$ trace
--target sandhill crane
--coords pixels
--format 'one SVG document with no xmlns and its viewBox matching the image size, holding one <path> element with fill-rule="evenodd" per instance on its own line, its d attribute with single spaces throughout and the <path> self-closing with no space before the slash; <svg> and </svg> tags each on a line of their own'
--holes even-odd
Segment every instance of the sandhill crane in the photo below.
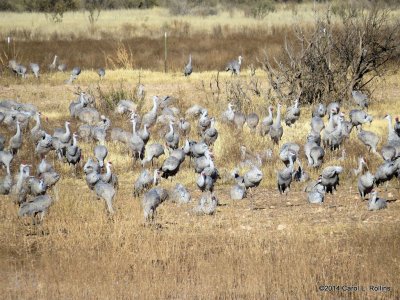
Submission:
<svg viewBox="0 0 400 300">
<path fill-rule="evenodd" d="M 274 144 L 278 145 L 282 137 L 283 133 L 283 129 L 281 123 L 281 105 L 279 102 L 277 105 L 277 115 L 275 120 L 271 126 L 270 129 L 269 133 L 272 141 L 274 142 Z"/>
<path fill-rule="evenodd" d="M 335 115 L 339 114 L 340 111 L 340 107 L 339 103 L 335 102 L 332 102 L 328 104 L 327 108 L 327 112 L 330 113 L 331 113 L 332 111 L 333 115 Z M 328 115 L 329 119 L 331 118 L 331 114 Z"/>
<path fill-rule="evenodd" d="M 106 146 L 102 145 L 96 145 L 94 149 L 94 155 L 97 160 L 101 169 L 104 165 L 104 161 L 108 154 L 108 150 Z"/>
<path fill-rule="evenodd" d="M 62 63 L 57 66 L 57 70 L 60 72 L 65 72 L 67 68 L 67 65 L 63 63 Z"/>
<path fill-rule="evenodd" d="M 343 168 L 340 166 L 330 166 L 325 168 L 322 172 L 321 177 L 322 175 L 322 183 L 325 187 L 325 191 L 332 194 L 333 193 L 333 189 L 336 190 L 336 186 L 339 185 L 339 175 L 343 172 Z"/>
<path fill-rule="evenodd" d="M 322 184 L 322 177 L 320 176 L 316 182 L 312 183 L 311 187 L 309 190 L 305 190 L 308 192 L 308 199 L 309 203 L 316 204 L 320 204 L 324 202 L 325 192 L 325 188 Z"/>
<path fill-rule="evenodd" d="M 362 108 L 368 108 L 369 101 L 368 96 L 360 91 L 354 90 L 352 92 L 352 96 L 355 103 Z"/>
<path fill-rule="evenodd" d="M 87 174 L 92 173 L 96 173 L 96 174 L 100 172 L 100 167 L 99 163 L 95 160 L 91 158 L 89 158 L 85 164 L 83 168 L 84 173 Z"/>
<path fill-rule="evenodd" d="M 55 129 L 54 133 L 53 134 L 53 138 L 57 138 L 58 139 L 63 143 L 69 143 L 71 139 L 71 134 L 69 126 L 71 122 L 67 121 L 65 123 L 65 130 L 64 130 L 60 128 Z"/>
<path fill-rule="evenodd" d="M 37 141 L 35 149 L 35 154 L 39 156 L 40 158 L 44 158 L 52 149 L 53 151 L 53 140 L 51 136 L 45 132 L 43 132 L 42 135 L 42 137 Z"/>
<path fill-rule="evenodd" d="M 96 194 L 98 197 L 103 199 L 106 203 L 109 214 L 114 214 L 114 210 L 112 206 L 114 195 L 115 197 L 115 191 L 114 187 L 110 184 L 106 183 L 99 179 L 95 184 L 94 186 L 94 190 Z"/>
<path fill-rule="evenodd" d="M 100 80 L 102 80 L 104 78 L 105 74 L 105 69 L 103 68 L 99 68 L 97 72 L 99 76 Z"/>
<path fill-rule="evenodd" d="M 50 71 L 54 71 L 56 68 L 57 64 L 57 60 L 58 56 L 56 55 L 55 54 L 53 61 L 48 67 Z"/>
<path fill-rule="evenodd" d="M 148 169 L 143 169 L 134 184 L 134 195 L 137 196 L 148 189 L 152 186 L 158 185 L 157 184 L 159 180 L 160 172 L 160 171 L 156 169 L 151 173 Z"/>
<path fill-rule="evenodd" d="M 283 144 L 281 148 L 280 147 L 279 156 L 280 158 L 286 166 L 288 166 L 290 162 L 290 157 L 292 158 L 293 162 L 296 161 L 297 157 L 299 156 L 300 146 L 297 144 L 293 142 L 290 142 Z"/>
<path fill-rule="evenodd" d="M 194 105 L 188 108 L 185 113 L 186 118 L 191 118 L 196 117 L 200 115 L 204 112 L 205 109 L 199 105 L 198 104 L 194 104 Z"/>
<path fill-rule="evenodd" d="M 198 133 L 201 137 L 203 135 L 205 130 L 206 130 L 210 127 L 211 123 L 211 120 L 209 116 L 208 115 L 208 111 L 205 109 L 204 109 L 201 114 L 198 121 Z"/>
<path fill-rule="evenodd" d="M 392 126 L 392 120 L 390 115 L 386 115 L 385 118 L 388 122 L 388 133 L 387 144 L 395 148 L 396 150 L 396 156 L 400 154 L 400 137 L 397 135 Z"/>
<path fill-rule="evenodd" d="M 145 166 L 146 163 L 151 162 L 151 163 L 153 167 L 153 162 L 154 158 L 158 158 L 163 155 L 165 154 L 164 149 L 164 148 L 161 144 L 157 143 L 147 145 L 145 151 L 146 155 L 144 159 L 142 161 L 142 166 Z"/>
<path fill-rule="evenodd" d="M 191 200 L 191 196 L 189 192 L 187 190 L 185 186 L 180 183 L 177 183 L 174 188 L 171 192 L 170 198 L 175 202 L 182 204 L 185 204 L 190 202 Z"/>
<path fill-rule="evenodd" d="M 371 123 L 373 120 L 372 116 L 368 114 L 362 110 L 351 110 L 349 114 L 351 123 L 352 123 L 352 126 L 358 127 L 366 123 Z"/>
<path fill-rule="evenodd" d="M 0 178 L 0 195 L 7 195 L 10 193 L 13 183 L 13 179 L 10 173 L 9 174 L 9 170 L 8 169 L 6 175 L 2 178 Z"/>
<path fill-rule="evenodd" d="M 173 156 L 169 156 L 163 163 L 162 168 L 161 166 L 160 171 L 162 171 L 162 175 L 161 176 L 166 179 L 169 177 L 175 176 L 178 173 L 180 165 L 181 165 L 181 161 L 177 158 Z"/>
<path fill-rule="evenodd" d="M 255 132 L 257 126 L 259 122 L 259 116 L 255 113 L 249 113 L 251 114 L 247 115 L 246 120 L 247 125 L 252 132 Z"/>
<path fill-rule="evenodd" d="M 376 186 L 378 186 L 382 183 L 384 183 L 389 181 L 395 176 L 397 169 L 397 165 L 396 161 L 386 161 L 380 165 L 377 169 L 375 173 L 375 182 Z"/>
<path fill-rule="evenodd" d="M 382 147 L 381 152 L 382 157 L 386 162 L 391 161 L 395 159 L 396 157 L 396 148 L 393 148 L 395 147 L 388 145 L 386 145 Z"/>
<path fill-rule="evenodd" d="M 221 118 L 223 122 L 232 122 L 234 118 L 234 111 L 233 109 L 234 105 L 230 103 L 228 103 L 228 108 L 221 114 Z"/>
<path fill-rule="evenodd" d="M 213 215 L 216 211 L 216 209 L 218 205 L 218 200 L 215 195 L 206 193 L 208 194 L 203 194 L 200 199 L 197 206 L 193 209 L 193 212 L 198 215 Z"/>
<path fill-rule="evenodd" d="M 147 124 L 149 128 L 153 126 L 156 123 L 157 117 L 158 102 L 159 98 L 157 96 L 153 96 L 152 100 L 153 102 L 153 106 L 151 110 L 147 113 L 143 115 L 142 122 L 142 124 Z"/>
<path fill-rule="evenodd" d="M 146 124 L 144 124 L 142 129 L 138 130 L 138 132 L 137 132 L 139 136 L 143 141 L 145 145 L 146 145 L 150 138 L 150 132 L 148 130 L 148 125 Z"/>
<path fill-rule="evenodd" d="M 371 149 L 373 153 L 376 153 L 377 146 L 379 142 L 380 139 L 378 135 L 370 131 L 366 131 L 362 129 L 361 129 L 357 135 L 358 139 L 365 145 L 370 149 L 367 150 L 371 151 Z"/>
<path fill-rule="evenodd" d="M 40 69 L 38 64 L 36 63 L 30 63 L 30 67 L 32 72 L 36 78 L 39 78 L 39 71 Z"/>
<path fill-rule="evenodd" d="M 299 99 L 300 98 L 297 98 L 294 103 L 294 105 L 288 108 L 286 112 L 285 119 L 285 124 L 290 127 L 293 124 L 298 120 L 300 116 Z"/>
<path fill-rule="evenodd" d="M 34 127 L 33 126 L 30 132 L 31 136 L 31 140 L 36 144 L 38 140 L 42 138 L 45 132 L 44 131 L 41 126 L 41 122 L 40 118 L 41 114 L 40 112 L 36 112 L 34 115 L 34 119 L 36 123 Z"/>
<path fill-rule="evenodd" d="M 33 196 L 35 197 L 40 195 L 44 195 L 46 193 L 47 187 L 43 179 L 38 179 L 32 176 L 30 177 L 29 177 L 27 181 L 29 190 L 28 193 Z"/>
<path fill-rule="evenodd" d="M 201 172 L 196 182 L 197 185 L 202 192 L 213 192 L 215 180 L 210 176 L 206 175 L 205 171 Z"/>
<path fill-rule="evenodd" d="M 309 175 L 304 169 L 302 165 L 301 160 L 299 157 L 297 160 L 298 167 L 295 171 L 293 175 L 293 179 L 296 181 L 301 182 L 305 182 L 309 180 Z"/>
<path fill-rule="evenodd" d="M 12 161 L 14 157 L 11 151 L 6 151 L 2 150 L 4 151 L 0 151 L 0 165 L 2 164 L 6 167 L 7 173 L 10 173 L 10 166 Z"/>
<path fill-rule="evenodd" d="M 225 71 L 231 71 L 232 73 L 233 74 L 238 75 L 240 74 L 240 70 L 242 61 L 242 56 L 238 56 L 238 58 L 237 60 L 233 60 L 228 63 L 226 67 Z"/>
<path fill-rule="evenodd" d="M 10 138 L 9 143 L 9 149 L 12 154 L 15 155 L 22 146 L 22 135 L 20 125 L 20 121 L 19 123 L 18 119 L 16 123 L 17 127 L 15 135 Z"/>
<path fill-rule="evenodd" d="M 271 106 L 269 106 L 268 109 L 269 114 L 262 120 L 260 128 L 260 135 L 263 136 L 267 135 L 269 133 L 271 125 L 273 124 L 273 117 L 272 113 L 273 111 L 273 107 Z"/>
<path fill-rule="evenodd" d="M 59 180 L 60 178 L 60 174 L 59 174 L 54 170 L 53 166 L 48 163 L 45 159 L 42 159 L 37 169 L 37 174 L 41 180 L 42 178 L 44 182 L 44 183 L 47 188 L 48 189 L 55 185 Z"/>
<path fill-rule="evenodd" d="M 374 211 L 382 209 L 387 208 L 387 202 L 385 199 L 377 197 L 377 191 L 375 190 L 371 192 L 371 198 L 368 203 L 368 210 L 370 211 Z"/>
<path fill-rule="evenodd" d="M 325 126 L 324 122 L 322 118 L 318 116 L 313 116 L 311 120 L 311 130 L 312 132 L 320 134 L 321 132 L 325 127 Z"/>
<path fill-rule="evenodd" d="M 76 167 L 76 163 L 77 165 L 80 161 L 81 157 L 81 149 L 78 147 L 77 142 L 77 135 L 75 132 L 72 137 L 72 145 L 67 147 L 66 150 L 66 155 L 67 161 L 69 165 L 72 164 Z"/>
<path fill-rule="evenodd" d="M 171 120 L 169 123 L 169 132 L 166 133 L 164 137 L 166 142 L 166 145 L 169 151 L 171 151 L 178 148 L 179 142 L 179 134 L 174 130 L 173 123 Z"/>
<path fill-rule="evenodd" d="M 186 76 L 190 76 L 193 70 L 192 65 L 192 58 L 191 53 L 189 56 L 189 60 L 187 64 L 184 69 L 184 75 Z"/>
<path fill-rule="evenodd" d="M 357 176 L 363 172 L 364 168 L 365 166 L 366 168 L 366 163 L 363 157 L 360 156 L 358 159 L 358 167 L 354 169 L 352 169 L 352 172 L 354 176 Z"/>
<path fill-rule="evenodd" d="M 343 128 L 343 118 L 341 118 L 340 120 L 339 118 L 338 124 L 334 130 L 328 135 L 328 139 L 331 151 L 332 150 L 334 150 L 339 149 L 344 139 L 344 135 L 342 130 Z"/>
<path fill-rule="evenodd" d="M 370 193 L 373 189 L 375 183 L 375 179 L 374 175 L 367 171 L 358 178 L 357 186 L 361 199 L 364 200 L 365 196 Z M 368 167 L 365 161 L 361 156 L 360 161 L 360 162 L 365 165 L 365 166 L 368 170 Z"/>
<path fill-rule="evenodd" d="M 280 194 L 282 194 L 287 190 L 289 189 L 293 178 L 294 166 L 293 162 L 294 154 L 290 153 L 289 156 L 289 166 L 280 171 L 277 172 L 277 183 Z"/>
<path fill-rule="evenodd" d="M 304 149 L 304 151 L 308 161 L 308 165 L 316 168 L 320 166 L 322 164 L 325 153 L 324 149 L 317 143 L 312 139 L 309 140 L 309 136 L 308 138 L 309 141 L 305 144 Z"/>
<path fill-rule="evenodd" d="M 204 131 L 203 135 L 203 139 L 204 143 L 210 146 L 214 144 L 218 137 L 218 132 L 216 128 L 215 127 L 215 118 L 211 118 L 210 121 L 211 119 L 210 127 Z"/>
<path fill-rule="evenodd" d="M 43 219 L 46 213 L 53 202 L 53 199 L 48 195 L 41 195 L 36 197 L 29 202 L 22 203 L 17 214 L 21 217 L 28 215 L 28 216 L 32 216 L 33 218 L 38 214 L 40 214 L 40 221 L 43 221 Z"/>
<path fill-rule="evenodd" d="M 100 174 L 100 180 L 104 182 L 105 183 L 111 184 L 114 188 L 118 188 L 118 178 L 116 174 L 112 173 L 111 166 L 112 168 L 112 162 L 110 161 L 109 160 L 106 164 L 106 173 L 102 174 Z"/>
<path fill-rule="evenodd" d="M 81 69 L 78 67 L 74 67 L 71 72 L 71 74 L 69 80 L 66 81 L 67 84 L 72 84 L 77 78 L 80 74 L 81 73 Z"/>
<path fill-rule="evenodd" d="M 137 119 L 133 118 L 131 119 L 132 125 L 132 135 L 130 139 L 128 144 L 135 158 L 136 159 L 140 158 L 138 159 L 142 160 L 144 155 L 145 146 L 144 142 L 138 134 L 137 135 L 136 128 L 136 120 Z"/>
<path fill-rule="evenodd" d="M 143 210 L 144 214 L 144 218 L 146 222 L 150 221 L 154 221 L 154 219 L 156 212 L 157 207 L 168 198 L 169 195 L 167 190 L 163 188 L 153 188 L 144 194 L 142 201 Z"/>
<path fill-rule="evenodd" d="M 231 188 L 230 193 L 230 198 L 233 200 L 241 200 L 245 198 L 246 196 L 246 189 L 244 183 L 242 182 L 243 183 L 238 183 Z"/>
<path fill-rule="evenodd" d="M 136 112 L 137 106 L 133 101 L 129 100 L 120 100 L 117 105 L 115 109 L 115 113 L 120 114 L 130 113 L 129 114 Z"/>
<path fill-rule="evenodd" d="M 26 201 L 26 199 L 28 192 L 29 187 L 28 186 L 27 180 L 30 176 L 30 172 L 29 165 L 21 164 L 20 167 L 19 172 L 16 183 L 12 188 L 12 193 L 17 196 L 16 197 L 15 201 L 18 205 Z"/>
<path fill-rule="evenodd" d="M 312 117 L 316 117 L 323 118 L 325 115 L 327 111 L 326 106 L 324 104 L 320 103 L 314 108 L 314 109 L 312 113 Z"/>
<path fill-rule="evenodd" d="M 185 119 L 184 118 L 180 118 L 178 125 L 179 129 L 181 133 L 184 137 L 188 137 L 189 134 L 191 130 L 191 126 L 190 122 L 189 122 Z"/>
</svg>

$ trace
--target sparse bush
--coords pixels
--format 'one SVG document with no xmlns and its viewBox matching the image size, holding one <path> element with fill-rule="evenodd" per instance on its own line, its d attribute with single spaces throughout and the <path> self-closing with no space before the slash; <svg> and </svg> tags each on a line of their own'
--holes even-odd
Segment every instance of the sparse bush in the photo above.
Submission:
<svg viewBox="0 0 400 300">
<path fill-rule="evenodd" d="M 252 0 L 249 4 L 248 2 L 244 8 L 245 14 L 246 16 L 255 18 L 260 20 L 265 18 L 268 14 L 275 11 L 275 5 L 273 1 L 271 0 Z"/>
<path fill-rule="evenodd" d="M 309 33 L 298 25 L 294 31 L 294 45 L 286 40 L 283 51 L 283 57 L 270 59 L 267 54 L 263 65 L 268 74 L 270 84 L 276 95 L 280 100 L 287 101 L 299 96 L 302 102 L 311 103 L 315 101 L 341 100 L 350 99 L 352 89 L 359 89 L 368 90 L 368 84 L 374 79 L 385 74 L 387 63 L 399 55 L 400 23 L 391 19 L 388 11 L 375 7 L 369 10 L 362 9 L 355 11 L 350 6 L 341 16 L 338 26 L 332 26 L 329 13 L 323 18 L 317 20 Z"/>
</svg>

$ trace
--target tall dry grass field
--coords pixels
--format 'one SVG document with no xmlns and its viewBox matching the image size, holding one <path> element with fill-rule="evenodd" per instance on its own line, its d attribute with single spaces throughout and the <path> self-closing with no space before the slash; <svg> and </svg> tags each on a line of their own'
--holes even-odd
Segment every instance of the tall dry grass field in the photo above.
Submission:
<svg viewBox="0 0 400 300">
<path fill-rule="evenodd" d="M 328 153 L 323 167 L 340 163 L 345 169 L 338 191 L 326 197 L 324 205 L 308 205 L 303 183 L 294 183 L 288 196 L 280 196 L 277 190 L 275 171 L 284 167 L 270 141 L 253 134 L 245 127 L 242 133 L 218 121 L 219 138 L 214 147 L 215 162 L 222 175 L 215 192 L 221 203 L 214 216 L 195 216 L 191 212 L 200 194 L 194 183 L 196 178 L 187 160 L 173 181 L 163 180 L 161 185 L 170 189 L 177 182 L 183 182 L 192 193 L 192 204 L 178 205 L 169 201 L 159 207 L 155 226 L 144 226 L 140 200 L 132 195 L 133 184 L 140 170 L 139 164 L 133 163 L 124 146 L 108 142 L 109 156 L 121 183 L 114 204 L 116 213 L 112 218 L 107 215 L 104 204 L 88 189 L 81 170 L 75 177 L 72 168 L 55 160 L 55 167 L 61 174 L 61 180 L 50 193 L 56 200 L 42 223 L 33 227 L 31 219 L 17 218 L 17 209 L 10 196 L 2 196 L 0 203 L 0 285 L 4 299 L 47 298 L 51 299 L 104 298 L 190 299 L 213 298 L 296 299 L 395 299 L 400 297 L 400 232 L 400 201 L 390 202 L 387 210 L 368 212 L 365 204 L 358 197 L 355 178 L 351 174 L 359 155 L 365 155 L 372 171 L 383 161 L 368 151 L 357 139 L 355 131 L 345 145 L 347 155 L 345 161 L 339 161 L 340 153 Z M 68 107 L 78 86 L 93 92 L 101 112 L 111 117 L 113 125 L 130 130 L 126 117 L 117 117 L 98 96 L 98 89 L 105 93 L 115 90 L 132 91 L 140 78 L 146 89 L 146 98 L 141 113 L 151 108 L 151 95 L 172 95 L 176 106 L 183 112 L 195 102 L 208 108 L 209 114 L 218 118 L 228 103 L 231 82 L 245 86 L 250 79 L 249 70 L 244 70 L 238 79 L 224 73 L 219 75 L 220 95 L 215 90 L 216 72 L 195 73 L 188 79 L 177 73 L 166 74 L 147 71 L 108 70 L 105 79 L 99 83 L 95 72 L 84 71 L 73 86 L 64 85 L 67 74 L 44 74 L 39 81 L 29 78 L 23 81 L 6 74 L 1 79 L 0 99 L 13 98 L 35 104 L 49 120 L 43 124 L 49 133 L 69 118 Z M 240 160 L 239 145 L 246 145 L 252 152 L 270 148 L 274 150 L 272 160 L 263 167 L 264 178 L 260 187 L 254 190 L 255 210 L 249 210 L 249 200 L 233 201 L 229 199 L 230 180 L 229 173 Z M 374 117 L 373 123 L 364 127 L 382 135 L 381 146 L 386 141 L 387 125 L 382 118 L 386 113 L 399 114 L 400 109 L 396 104 L 400 95 L 399 76 L 394 75 L 377 83 L 373 102 L 369 110 Z M 267 105 L 274 104 L 265 94 L 267 87 L 265 73 L 258 71 L 255 76 L 260 81 L 262 93 L 260 97 L 249 93 L 249 101 L 243 103 L 243 110 L 265 116 Z M 310 107 L 303 107 L 300 121 L 291 129 L 285 126 L 282 142 L 293 141 L 303 144 L 309 128 Z M 32 155 L 32 146 L 25 132 L 23 149 L 13 163 L 12 171 L 16 172 L 20 162 L 29 161 L 35 166 L 39 160 Z M 379 188 L 380 195 L 392 200 L 399 198 L 398 182 L 393 180 L 387 190 Z M 85 159 L 92 155 L 93 144 L 80 141 Z M 152 141 L 162 141 L 163 128 L 157 127 L 152 131 Z M 338 286 L 338 291 L 320 291 L 319 286 Z M 306 169 L 315 179 L 321 170 Z M 1 127 L 1 132 L 8 137 L 14 134 Z M 375 291 L 380 286 L 390 287 L 389 291 Z M 79 124 L 72 119 L 72 129 L 76 130 Z M 193 128 L 191 138 L 198 139 Z"/>
</svg>

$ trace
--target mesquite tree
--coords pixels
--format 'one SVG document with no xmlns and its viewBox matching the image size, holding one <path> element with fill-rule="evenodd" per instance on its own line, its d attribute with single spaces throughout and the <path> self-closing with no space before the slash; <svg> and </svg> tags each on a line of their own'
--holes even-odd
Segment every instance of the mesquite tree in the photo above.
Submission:
<svg viewBox="0 0 400 300">
<path fill-rule="evenodd" d="M 271 89 L 276 96 L 282 101 L 289 101 L 300 96 L 301 103 L 311 103 L 317 101 L 339 101 L 350 99 L 352 90 L 362 90 L 369 93 L 368 86 L 375 78 L 384 75 L 389 61 L 399 57 L 400 23 L 390 17 L 390 11 L 375 7 L 368 10 L 362 10 L 357 14 L 342 14 L 339 19 L 333 21 L 329 9 L 326 15 L 321 18 L 316 18 L 313 25 L 307 27 L 295 26 L 292 37 L 285 40 L 281 57 L 270 57 L 266 54 L 262 64 L 268 75 Z"/>
</svg>

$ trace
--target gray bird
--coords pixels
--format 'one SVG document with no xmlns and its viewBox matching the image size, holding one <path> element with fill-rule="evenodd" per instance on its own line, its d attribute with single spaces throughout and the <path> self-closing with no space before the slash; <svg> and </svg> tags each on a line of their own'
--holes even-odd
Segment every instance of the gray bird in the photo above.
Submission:
<svg viewBox="0 0 400 300">
<path fill-rule="evenodd" d="M 141 138 L 136 131 L 136 122 L 135 118 L 132 118 L 131 121 L 133 130 L 131 138 L 128 142 L 128 145 L 133 154 L 135 158 L 136 159 L 140 158 L 138 159 L 142 160 L 144 156 L 145 145 L 143 140 Z"/>
<path fill-rule="evenodd" d="M 166 133 L 164 137 L 166 142 L 166 145 L 169 151 L 171 151 L 177 149 L 179 144 L 179 140 L 180 138 L 178 133 L 174 130 L 173 123 L 174 122 L 170 121 L 169 126 L 170 131 Z"/>
<path fill-rule="evenodd" d="M 210 146 L 214 144 L 218 137 L 218 131 L 215 127 L 215 118 L 211 118 L 211 123 L 209 128 L 204 131 L 203 136 L 203 140 L 206 145 Z"/>
<path fill-rule="evenodd" d="M 178 124 L 179 129 L 181 133 L 184 137 L 188 137 L 189 134 L 191 130 L 191 126 L 190 122 L 189 122 L 185 119 L 184 118 L 180 118 L 180 120 Z"/>
<path fill-rule="evenodd" d="M 97 160 L 101 169 L 104 165 L 104 161 L 108 154 L 108 150 L 106 146 L 102 145 L 96 145 L 96 146 L 94 149 L 94 155 Z"/>
<path fill-rule="evenodd" d="M 7 174 L 2 178 L 0 178 L 0 195 L 8 195 L 11 191 L 11 190 L 13 183 L 13 179 L 10 173 L 7 170 Z"/>
<path fill-rule="evenodd" d="M 300 116 L 299 99 L 300 98 L 297 98 L 294 103 L 294 105 L 288 108 L 286 112 L 285 119 L 285 124 L 290 127 L 292 125 L 298 120 Z"/>
<path fill-rule="evenodd" d="M 87 162 L 85 164 L 83 168 L 84 173 L 87 174 L 92 173 L 96 173 L 96 174 L 100 172 L 100 166 L 96 159 L 90 158 L 89 158 Z"/>
<path fill-rule="evenodd" d="M 396 148 L 392 146 L 388 145 L 386 145 L 382 147 L 381 152 L 382 157 L 386 162 L 394 160 L 396 157 Z"/>
<path fill-rule="evenodd" d="M 368 203 L 368 210 L 370 211 L 374 211 L 382 209 L 387 208 L 387 202 L 385 199 L 377 197 L 377 191 L 375 190 L 371 192 L 371 197 Z"/>
<path fill-rule="evenodd" d="M 325 105 L 321 103 L 319 103 L 314 109 L 312 113 L 312 117 L 317 117 L 322 118 L 326 115 L 327 109 Z"/>
<path fill-rule="evenodd" d="M 167 190 L 163 188 L 153 188 L 143 195 L 142 204 L 144 214 L 144 218 L 146 222 L 150 221 L 154 221 L 155 216 L 157 207 L 168 198 L 169 195 Z"/>
<path fill-rule="evenodd" d="M 177 158 L 173 156 L 169 156 L 163 163 L 163 164 L 159 170 L 163 173 L 162 174 L 161 176 L 166 179 L 169 177 L 175 176 L 178 172 L 181 164 L 181 161 Z"/>
<path fill-rule="evenodd" d="M 30 63 L 30 67 L 32 71 L 32 72 L 36 78 L 39 78 L 39 71 L 40 69 L 38 64 L 36 63 Z"/>
<path fill-rule="evenodd" d="M 114 210 L 112 206 L 113 202 L 113 199 L 115 195 L 115 190 L 113 186 L 111 184 L 103 182 L 102 180 L 98 180 L 94 186 L 94 190 L 97 196 L 98 197 L 102 199 L 106 202 L 107 209 L 109 213 L 110 214 L 114 214 Z"/>
<path fill-rule="evenodd" d="M 321 132 L 325 127 L 325 126 L 324 122 L 322 118 L 318 116 L 313 116 L 311 120 L 311 131 L 315 133 L 321 133 Z"/>
<path fill-rule="evenodd" d="M 290 142 L 283 144 L 279 152 L 279 156 L 283 163 L 287 166 L 289 165 L 290 161 L 289 157 L 291 156 L 294 163 L 294 160 L 295 162 L 298 156 L 299 156 L 300 146 L 297 144 L 293 142 Z"/>
<path fill-rule="evenodd" d="M 294 155 L 290 153 L 289 158 L 289 166 L 280 171 L 277 172 L 277 184 L 280 194 L 282 194 L 287 190 L 289 189 L 293 178 L 294 167 L 293 160 Z"/>
<path fill-rule="evenodd" d="M 77 142 L 77 135 L 78 134 L 74 133 L 72 139 L 72 145 L 66 148 L 66 158 L 69 165 L 73 164 L 76 168 L 76 165 L 80 162 L 81 156 L 81 149 L 78 147 Z"/>
<path fill-rule="evenodd" d="M 353 90 L 352 92 L 352 96 L 355 103 L 362 108 L 368 108 L 369 101 L 368 96 L 360 91 Z"/>
<path fill-rule="evenodd" d="M 226 67 L 225 71 L 231 71 L 232 73 L 233 74 L 238 75 L 240 74 L 240 70 L 242 61 L 242 56 L 238 56 L 238 58 L 237 60 L 233 60 L 228 63 Z"/>
<path fill-rule="evenodd" d="M 371 115 L 368 114 L 362 110 L 351 110 L 349 114 L 350 120 L 352 124 L 352 126 L 358 127 L 366 123 L 371 123 L 373 119 Z"/>
<path fill-rule="evenodd" d="M 249 113 L 251 114 L 247 115 L 246 120 L 247 125 L 252 132 L 255 132 L 256 130 L 256 128 L 259 122 L 259 116 L 255 113 Z"/>
<path fill-rule="evenodd" d="M 193 212 L 197 215 L 213 215 L 216 211 L 218 204 L 218 199 L 212 194 L 207 193 L 202 195 L 199 201 L 197 206 L 193 209 Z"/>
<path fill-rule="evenodd" d="M 53 199 L 48 195 L 41 195 L 34 198 L 29 202 L 22 203 L 19 209 L 18 214 L 20 217 L 26 216 L 30 216 L 34 217 L 38 214 L 40 214 L 40 221 L 43 221 L 43 219 L 49 208 L 52 204 L 53 203 Z"/>
<path fill-rule="evenodd" d="M 142 124 L 147 124 L 150 129 L 156 122 L 157 118 L 158 103 L 159 99 L 157 96 L 153 96 L 152 100 L 153 102 L 153 106 L 151 110 L 145 114 L 143 116 L 142 120 Z"/>
<path fill-rule="evenodd" d="M 182 204 L 185 204 L 190 202 L 191 200 L 191 196 L 190 194 L 185 187 L 185 186 L 180 183 L 177 183 L 171 193 L 171 199 L 175 202 Z"/>
<path fill-rule="evenodd" d="M 396 134 L 400 137 L 400 123 L 399 118 L 397 115 L 395 118 L 394 130 Z"/>
<path fill-rule="evenodd" d="M 357 135 L 358 139 L 365 145 L 368 147 L 368 150 L 374 152 L 372 153 L 376 153 L 377 151 L 377 146 L 379 142 L 379 138 L 380 139 L 378 135 L 370 131 L 366 131 L 362 129 L 361 129 Z"/>
<path fill-rule="evenodd" d="M 275 143 L 273 144 L 279 144 L 283 134 L 283 129 L 281 123 L 281 105 L 279 102 L 277 105 L 277 115 L 275 120 L 271 126 L 270 129 L 269 133 L 272 141 Z"/>
<path fill-rule="evenodd" d="M 238 183 L 231 188 L 230 193 L 230 198 L 233 200 L 241 200 L 245 198 L 246 196 L 246 189 L 243 183 Z"/>
<path fill-rule="evenodd" d="M 7 173 L 10 173 L 10 168 L 11 162 L 12 162 L 14 157 L 11 151 L 2 150 L 4 151 L 0 151 L 0 165 L 2 164 L 6 167 Z"/>
<path fill-rule="evenodd" d="M 17 127 L 15 135 L 10 138 L 9 143 L 9 149 L 12 154 L 15 155 L 22 146 L 22 135 L 20 125 L 20 121 L 19 123 L 18 119 L 16 123 Z"/>
<path fill-rule="evenodd" d="M 53 61 L 48 67 L 50 71 L 54 71 L 56 69 L 57 65 L 57 60 L 58 56 L 56 55 L 55 55 Z"/>
<path fill-rule="evenodd" d="M 325 192 L 325 188 L 322 184 L 322 177 L 320 176 L 317 181 L 318 182 L 314 182 L 311 186 L 311 189 L 307 191 L 308 193 L 307 195 L 309 203 L 314 204 L 320 204 L 324 202 Z"/>
<path fill-rule="evenodd" d="M 105 74 L 105 69 L 103 68 L 99 68 L 97 72 L 99 76 L 100 80 L 102 80 L 104 78 Z"/>
<path fill-rule="evenodd" d="M 74 67 L 71 72 L 71 74 L 69 80 L 66 81 L 67 84 L 71 84 L 77 79 L 81 72 L 81 69 L 78 67 Z"/>
<path fill-rule="evenodd" d="M 100 180 L 106 183 L 111 184 L 116 190 L 118 187 L 118 178 L 116 174 L 115 174 L 111 171 L 112 163 L 113 162 L 109 161 L 106 164 L 106 173 L 102 174 L 100 174 Z"/>
<path fill-rule="evenodd" d="M 268 108 L 269 115 L 264 118 L 261 123 L 260 130 L 260 135 L 263 136 L 267 135 L 269 133 L 271 125 L 273 124 L 273 118 L 272 111 L 273 113 L 273 108 L 274 107 L 270 106 Z"/>
<path fill-rule="evenodd" d="M 380 165 L 377 169 L 375 173 L 375 182 L 376 186 L 378 186 L 383 183 L 390 181 L 395 175 L 397 170 L 397 165 L 396 161 L 386 161 Z"/>
<path fill-rule="evenodd" d="M 157 184 L 159 180 L 160 172 L 159 170 L 155 170 L 151 173 L 148 169 L 143 169 L 134 184 L 134 195 L 137 196 L 139 195 L 151 187 L 157 185 Z"/>
<path fill-rule="evenodd" d="M 147 146 L 145 151 L 146 155 L 144 159 L 142 161 L 142 165 L 143 167 L 146 163 L 151 162 L 152 167 L 153 165 L 153 161 L 155 158 L 159 158 L 161 156 L 165 154 L 164 149 L 164 148 L 161 144 L 157 143 L 155 143 Z"/>
<path fill-rule="evenodd" d="M 193 70 L 192 65 L 192 58 L 191 53 L 189 56 L 189 60 L 187 64 L 184 69 L 184 75 L 186 76 L 190 76 Z"/>
<path fill-rule="evenodd" d="M 375 178 L 369 171 L 359 177 L 357 185 L 360 196 L 362 200 L 364 200 L 367 194 L 371 193 L 373 189 L 375 182 Z"/>
<path fill-rule="evenodd" d="M 343 172 L 343 168 L 340 166 L 330 166 L 325 168 L 322 172 L 321 177 L 322 175 L 322 182 L 321 182 L 325 187 L 325 191 L 332 194 L 333 193 L 333 189 L 336 190 L 336 186 L 339 185 L 339 175 Z"/>
</svg>

